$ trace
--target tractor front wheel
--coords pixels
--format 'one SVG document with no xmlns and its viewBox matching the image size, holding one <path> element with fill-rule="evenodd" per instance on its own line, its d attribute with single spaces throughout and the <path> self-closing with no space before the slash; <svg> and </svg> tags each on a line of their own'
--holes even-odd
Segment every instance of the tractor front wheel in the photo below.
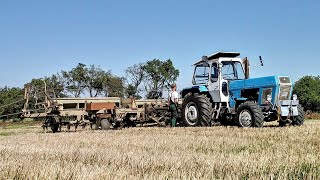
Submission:
<svg viewBox="0 0 320 180">
<path fill-rule="evenodd" d="M 296 126 L 300 126 L 303 125 L 304 121 L 304 112 L 301 106 L 302 105 L 298 105 L 298 116 L 293 117 L 292 124 L 292 125 Z"/>
<path fill-rule="evenodd" d="M 192 127 L 197 126 L 204 123 L 205 124 L 209 124 L 210 120 L 211 120 L 212 110 L 212 103 L 211 103 L 209 98 L 204 94 L 199 95 L 198 93 L 188 93 L 185 97 L 182 106 L 182 113 L 183 121 L 186 126 L 190 126 Z"/>
<path fill-rule="evenodd" d="M 237 112 L 236 119 L 238 126 L 243 127 L 262 127 L 264 122 L 264 118 L 265 118 L 262 112 L 258 106 L 257 104 L 248 101 L 241 104 L 238 108 Z"/>
</svg>

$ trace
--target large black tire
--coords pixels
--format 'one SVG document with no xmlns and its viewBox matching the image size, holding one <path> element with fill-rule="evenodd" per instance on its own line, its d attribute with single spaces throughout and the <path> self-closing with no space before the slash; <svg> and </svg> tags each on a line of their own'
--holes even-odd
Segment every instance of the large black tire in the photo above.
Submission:
<svg viewBox="0 0 320 180">
<path fill-rule="evenodd" d="M 264 119 L 265 118 L 261 110 L 258 105 L 253 102 L 248 101 L 241 104 L 240 105 L 237 110 L 236 119 L 238 126 L 243 127 L 263 127 Z"/>
<path fill-rule="evenodd" d="M 48 127 L 50 127 L 53 133 L 56 133 L 59 129 L 59 122 L 56 121 L 55 117 L 49 116 L 46 117 L 46 118 L 43 126 Z"/>
<path fill-rule="evenodd" d="M 51 129 L 53 133 L 56 133 L 57 132 L 59 128 L 59 124 L 55 123 L 54 123 L 52 124 L 51 125 Z"/>
<path fill-rule="evenodd" d="M 109 130 L 111 126 L 111 125 L 108 119 L 101 119 L 101 129 L 104 130 Z"/>
<path fill-rule="evenodd" d="M 281 127 L 285 127 L 287 123 L 286 121 L 280 119 L 279 122 L 279 126 Z"/>
<path fill-rule="evenodd" d="M 298 105 L 298 116 L 294 117 L 293 116 L 292 125 L 296 126 L 300 126 L 304 124 L 304 112 L 302 107 L 300 106 L 302 105 Z"/>
<path fill-rule="evenodd" d="M 190 126 L 192 127 L 202 125 L 209 125 L 212 117 L 213 107 L 212 109 L 212 104 L 209 98 L 204 94 L 199 95 L 198 93 L 188 93 L 184 98 L 182 106 L 182 116 L 183 122 L 185 126 Z"/>
</svg>

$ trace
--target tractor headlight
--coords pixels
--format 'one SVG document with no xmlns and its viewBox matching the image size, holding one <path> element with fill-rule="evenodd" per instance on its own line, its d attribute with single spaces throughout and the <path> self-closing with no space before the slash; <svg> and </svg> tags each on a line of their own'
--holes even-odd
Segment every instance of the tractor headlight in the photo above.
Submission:
<svg viewBox="0 0 320 180">
<path fill-rule="evenodd" d="M 293 95 L 293 99 L 295 102 L 298 98 L 296 94 Z"/>
<path fill-rule="evenodd" d="M 272 98 L 271 95 L 267 95 L 266 101 L 267 100 L 269 102 L 271 102 Z"/>
</svg>

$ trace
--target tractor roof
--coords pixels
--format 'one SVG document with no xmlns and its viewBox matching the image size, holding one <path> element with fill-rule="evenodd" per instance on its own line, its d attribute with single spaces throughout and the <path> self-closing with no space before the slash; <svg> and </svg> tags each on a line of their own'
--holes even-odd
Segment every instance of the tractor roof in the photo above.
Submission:
<svg viewBox="0 0 320 180">
<path fill-rule="evenodd" d="M 207 55 L 207 60 L 209 60 L 218 59 L 222 57 L 233 58 L 237 57 L 241 54 L 238 52 L 219 52 L 212 54 L 208 56 Z M 202 59 L 200 60 L 196 63 L 194 65 L 200 64 L 201 63 L 205 61 L 206 60 Z"/>
</svg>

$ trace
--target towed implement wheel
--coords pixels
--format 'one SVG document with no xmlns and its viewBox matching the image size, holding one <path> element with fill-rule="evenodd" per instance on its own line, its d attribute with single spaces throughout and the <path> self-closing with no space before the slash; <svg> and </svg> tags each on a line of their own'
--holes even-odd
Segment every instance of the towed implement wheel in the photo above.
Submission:
<svg viewBox="0 0 320 180">
<path fill-rule="evenodd" d="M 183 102 L 182 109 L 182 113 L 183 121 L 186 126 L 193 126 L 191 127 L 197 126 L 203 124 L 207 124 L 211 121 L 212 109 L 212 104 L 207 96 L 203 94 L 199 95 L 198 93 L 192 94 L 193 93 L 188 93 L 185 97 Z"/>
<path fill-rule="evenodd" d="M 59 126 L 59 124 L 55 123 L 53 124 L 51 124 L 51 129 L 53 133 L 58 132 Z"/>
<path fill-rule="evenodd" d="M 104 130 L 109 130 L 111 126 L 111 124 L 108 119 L 101 119 L 101 129 Z"/>
<path fill-rule="evenodd" d="M 243 127 L 262 127 L 264 122 L 264 116 L 258 105 L 252 102 L 244 102 L 238 107 L 236 119 L 238 126 Z"/>
<path fill-rule="evenodd" d="M 47 116 L 43 125 L 44 130 L 50 127 L 53 133 L 58 132 L 60 125 L 58 119 L 57 121 L 55 117 L 48 116 L 48 118 Z"/>
</svg>

